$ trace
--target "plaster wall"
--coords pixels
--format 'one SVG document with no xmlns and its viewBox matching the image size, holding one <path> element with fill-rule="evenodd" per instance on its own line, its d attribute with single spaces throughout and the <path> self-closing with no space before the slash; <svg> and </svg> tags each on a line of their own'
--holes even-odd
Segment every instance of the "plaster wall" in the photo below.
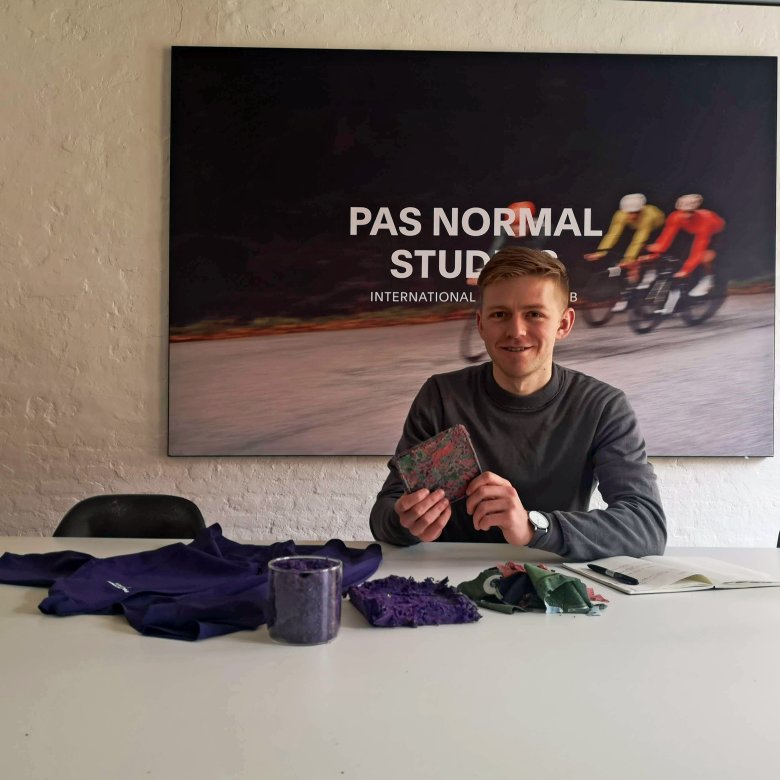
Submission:
<svg viewBox="0 0 780 780">
<path fill-rule="evenodd" d="M 200 505 L 208 522 L 219 521 L 233 538 L 368 538 L 367 513 L 385 474 L 384 458 L 267 458 L 173 459 L 166 457 L 167 263 L 169 68 L 171 45 L 266 46 L 504 51 L 780 55 L 780 8 L 599 0 L 261 0 L 0 0 L 0 507 L 0 534 L 49 535 L 65 511 L 80 498 L 102 492 L 172 492 L 188 496 Z M 671 545 L 774 546 L 780 527 L 780 459 L 655 459 L 669 521 Z M 522 95 L 522 85 L 507 84 L 507 94 Z"/>
</svg>

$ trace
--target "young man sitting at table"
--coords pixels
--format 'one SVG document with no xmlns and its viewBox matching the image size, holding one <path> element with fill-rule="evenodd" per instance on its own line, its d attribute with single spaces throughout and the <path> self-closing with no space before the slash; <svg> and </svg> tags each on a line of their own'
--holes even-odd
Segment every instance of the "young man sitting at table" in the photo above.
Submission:
<svg viewBox="0 0 780 780">
<path fill-rule="evenodd" d="M 552 361 L 555 344 L 570 334 L 576 316 L 569 304 L 569 283 L 565 266 L 546 252 L 513 246 L 497 252 L 479 276 L 481 299 L 476 322 L 491 362 L 428 378 L 411 405 L 397 449 L 398 453 L 460 422 L 468 429 L 483 471 L 468 486 L 466 499 L 450 503 L 440 490 L 407 492 L 393 465 L 371 511 L 370 526 L 376 540 L 402 545 L 433 541 L 462 542 L 504 542 L 546 550 L 570 559 L 587 560 L 618 554 L 638 556 L 662 553 L 666 542 L 665 518 L 652 466 L 647 461 L 644 441 L 633 411 L 622 391 Z M 596 484 L 607 508 L 587 509 Z"/>
</svg>

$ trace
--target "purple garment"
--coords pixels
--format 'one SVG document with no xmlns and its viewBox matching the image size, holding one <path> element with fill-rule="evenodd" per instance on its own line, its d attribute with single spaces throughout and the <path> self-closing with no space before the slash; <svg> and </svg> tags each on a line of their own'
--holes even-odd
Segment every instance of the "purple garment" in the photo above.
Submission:
<svg viewBox="0 0 780 780">
<path fill-rule="evenodd" d="M 253 629 L 265 623 L 268 592 L 268 562 L 274 558 L 293 555 L 319 555 L 341 560 L 343 564 L 343 591 L 371 576 L 378 569 L 382 556 L 381 547 L 374 543 L 364 550 L 349 548 L 341 540 L 333 539 L 322 545 L 296 545 L 292 540 L 266 546 L 242 544 L 226 539 L 217 523 L 200 533 L 190 544 L 175 543 L 150 551 L 100 559 L 86 554 L 73 552 L 20 555 L 6 553 L 0 557 L 0 583 L 41 586 L 51 585 L 48 596 L 38 607 L 43 613 L 63 616 L 81 614 L 124 614 L 131 625 L 144 635 L 193 640 Z"/>
<path fill-rule="evenodd" d="M 351 601 L 371 625 L 385 627 L 433 625 L 474 622 L 480 619 L 481 615 L 471 600 L 448 584 L 447 578 L 437 582 L 430 578 L 420 582 L 413 579 L 391 575 L 384 578 L 366 582 L 361 585 L 349 588 L 348 595 Z"/>
<path fill-rule="evenodd" d="M 0 583 L 24 585 L 39 587 L 49 587 L 58 579 L 71 575 L 94 557 L 88 554 L 74 551 L 64 551 L 39 554 L 18 555 L 11 553 L 6 553 L 0 556 Z"/>
</svg>

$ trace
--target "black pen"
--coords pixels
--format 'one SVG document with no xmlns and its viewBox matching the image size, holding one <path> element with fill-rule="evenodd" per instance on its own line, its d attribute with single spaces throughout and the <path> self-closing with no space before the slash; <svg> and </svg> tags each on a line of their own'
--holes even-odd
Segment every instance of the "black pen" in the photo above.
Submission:
<svg viewBox="0 0 780 780">
<path fill-rule="evenodd" d="M 619 582 L 630 585 L 639 585 L 639 581 L 635 578 L 606 568 L 595 564 L 590 563 L 586 566 L 594 571 L 612 578 Z"/>
</svg>

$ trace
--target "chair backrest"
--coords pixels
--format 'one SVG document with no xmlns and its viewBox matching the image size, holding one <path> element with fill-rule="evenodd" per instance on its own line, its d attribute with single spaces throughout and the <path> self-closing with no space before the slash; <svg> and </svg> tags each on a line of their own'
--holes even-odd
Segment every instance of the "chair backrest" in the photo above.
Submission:
<svg viewBox="0 0 780 780">
<path fill-rule="evenodd" d="M 80 501 L 67 512 L 52 535 L 59 537 L 189 538 L 194 538 L 197 533 L 206 527 L 204 519 L 198 507 L 192 501 L 179 496 L 159 494 L 108 494 L 91 497 Z"/>
</svg>

